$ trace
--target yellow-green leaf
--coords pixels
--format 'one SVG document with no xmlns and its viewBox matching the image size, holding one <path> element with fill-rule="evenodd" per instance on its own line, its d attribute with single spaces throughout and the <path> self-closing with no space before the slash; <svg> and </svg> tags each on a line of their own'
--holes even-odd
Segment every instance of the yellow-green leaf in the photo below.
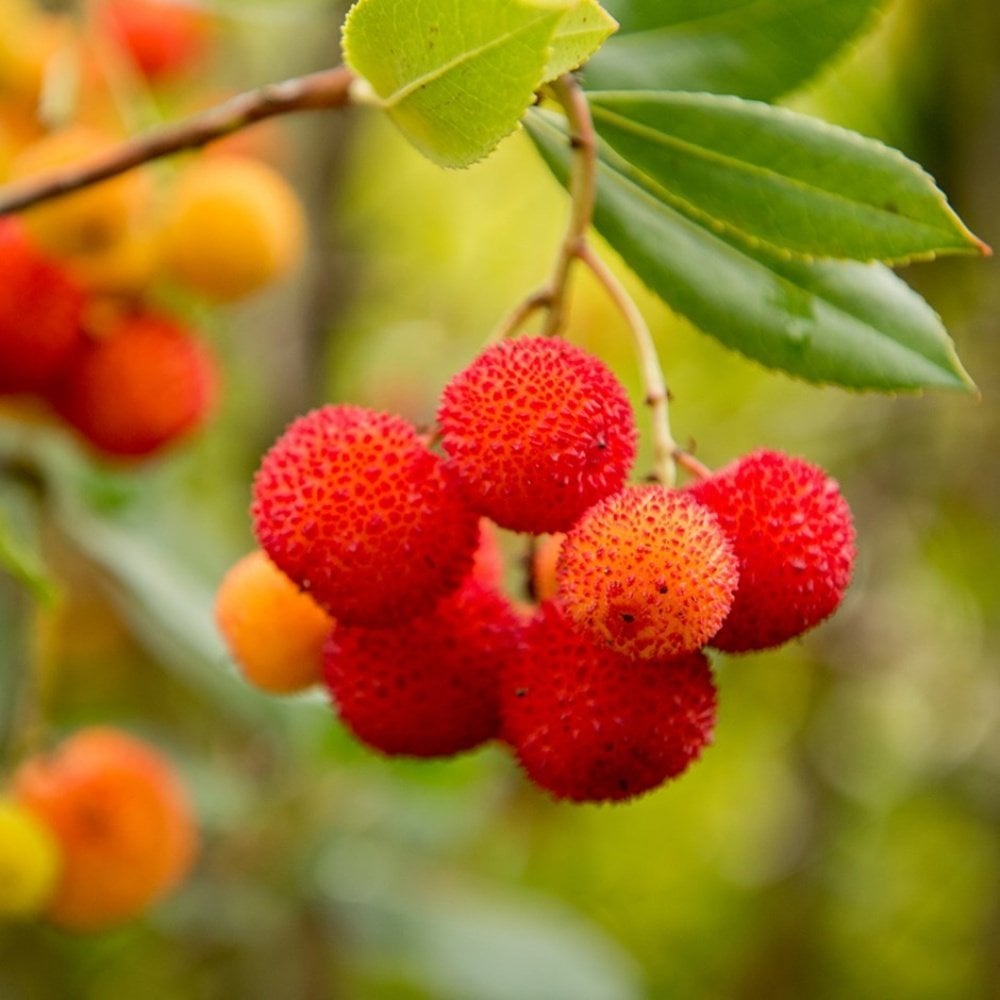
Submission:
<svg viewBox="0 0 1000 1000">
<path fill-rule="evenodd" d="M 459 5 L 449 0 L 359 0 L 349 13 L 342 32 L 345 63 L 371 86 L 376 102 L 416 148 L 433 161 L 448 167 L 466 167 L 490 153 L 502 138 L 514 130 L 545 78 L 552 54 L 553 39 L 566 14 L 577 6 L 576 0 L 480 0 Z M 569 40 L 559 48 L 568 52 Z"/>
<path fill-rule="evenodd" d="M 572 9 L 566 12 L 559 24 L 552 41 L 552 50 L 545 72 L 544 81 L 552 80 L 579 67 L 589 59 L 601 45 L 618 27 L 617 23 L 600 5 L 596 0 L 579 0 Z"/>
</svg>

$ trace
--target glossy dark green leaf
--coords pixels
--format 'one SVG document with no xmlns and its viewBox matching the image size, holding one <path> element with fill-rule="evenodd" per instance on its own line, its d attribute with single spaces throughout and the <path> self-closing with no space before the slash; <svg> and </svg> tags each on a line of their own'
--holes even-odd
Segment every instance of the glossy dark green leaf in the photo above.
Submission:
<svg viewBox="0 0 1000 1000">
<path fill-rule="evenodd" d="M 753 245 L 761 244 L 783 253 L 901 263 L 939 253 L 981 252 L 982 244 L 966 229 L 926 171 L 894 149 L 819 119 L 762 103 L 723 95 L 664 92 L 597 92 L 589 96 L 595 125 L 602 138 L 627 164 L 630 178 L 657 198 Z"/>
<path fill-rule="evenodd" d="M 733 94 L 770 101 L 802 84 L 864 28 L 885 0 L 605 0 L 604 6 L 622 26 L 588 64 L 584 80 L 587 89 L 670 89 Z"/>
<path fill-rule="evenodd" d="M 672 308 L 727 346 L 759 362 L 813 382 L 884 391 L 910 390 L 928 387 L 970 388 L 971 384 L 940 321 L 929 305 L 883 265 L 781 258 L 761 248 L 753 248 L 675 210 L 630 179 L 628 164 L 601 144 L 595 226 L 638 276 Z M 536 109 L 526 118 L 526 127 L 542 156 L 559 179 L 565 183 L 569 161 L 569 144 L 562 118 Z"/>
</svg>

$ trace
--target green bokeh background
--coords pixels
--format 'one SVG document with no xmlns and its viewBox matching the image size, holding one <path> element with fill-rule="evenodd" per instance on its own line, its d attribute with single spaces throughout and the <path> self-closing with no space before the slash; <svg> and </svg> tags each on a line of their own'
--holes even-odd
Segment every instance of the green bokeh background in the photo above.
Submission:
<svg viewBox="0 0 1000 1000">
<path fill-rule="evenodd" d="M 562 229 L 566 198 L 519 135 L 483 164 L 461 174 L 433 168 L 374 116 L 356 113 L 289 122 L 279 157 L 309 206 L 313 252 L 294 280 L 224 314 L 186 303 L 224 360 L 228 387 L 219 418 L 197 442 L 135 476 L 87 461 L 62 434 L 0 425 L 5 454 L 19 454 L 44 483 L 43 549 L 61 598 L 37 614 L 11 580 L 0 581 L 5 677 L 19 731 L 53 737 L 90 722 L 113 722 L 155 741 L 174 756 L 194 791 L 205 842 L 196 874 L 172 900 L 121 930 L 78 938 L 41 925 L 0 928 L 0 997 L 4 1000 L 206 1000 L 225 997 L 318 1000 L 733 1000 L 765 998 L 968 1000 L 1000 996 L 1000 478 L 998 471 L 1000 284 L 996 262 L 945 260 L 903 272 L 940 312 L 982 394 L 880 398 L 803 385 L 724 351 L 634 287 L 655 331 L 672 397 L 674 433 L 713 466 L 759 445 L 789 450 L 825 466 L 839 479 L 855 513 L 860 543 L 855 581 L 839 614 L 796 644 L 768 654 L 716 660 L 721 706 L 715 744 L 684 778 L 627 806 L 558 805 L 530 787 L 496 747 L 441 764 L 386 761 L 357 748 L 338 728 L 320 695 L 278 700 L 247 690 L 227 661 L 211 621 L 211 595 L 224 569 L 252 544 L 245 506 L 258 457 L 292 416 L 330 399 L 379 406 L 430 423 L 439 390 L 515 303 L 544 280 Z M 978 236 L 1000 246 L 1000 13 L 993 0 L 896 0 L 871 36 L 791 104 L 895 144 L 925 165 Z M 227 4 L 223 76 L 237 87 L 322 67 L 335 58 L 337 17 L 328 4 Z M 639 402 L 641 395 L 625 330 L 600 293 L 579 275 L 573 286 L 571 338 L 608 360 Z M 36 667 L 27 684 L 10 677 L 21 649 Z M 517 591 L 519 542 L 509 538 L 512 590 Z M 24 747 L 8 740 L 4 770 Z"/>
</svg>

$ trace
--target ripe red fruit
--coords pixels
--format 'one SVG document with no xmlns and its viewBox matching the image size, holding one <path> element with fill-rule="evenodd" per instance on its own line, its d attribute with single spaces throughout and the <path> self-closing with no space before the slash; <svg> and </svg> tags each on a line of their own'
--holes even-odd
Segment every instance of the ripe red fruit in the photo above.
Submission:
<svg viewBox="0 0 1000 1000">
<path fill-rule="evenodd" d="M 167 0 L 106 0 L 98 9 L 100 26 L 127 52 L 139 70 L 152 82 L 176 76 L 195 68 L 207 51 L 211 33 L 211 22 L 206 12 L 186 3 L 171 2 Z"/>
<path fill-rule="evenodd" d="M 590 505 L 622 487 L 636 454 L 635 418 L 625 391 L 610 370 L 600 360 L 558 338 L 524 337 L 501 342 L 487 349 L 445 386 L 438 413 L 443 446 L 472 506 L 506 528 L 537 533 L 566 530 Z"/>
<path fill-rule="evenodd" d="M 182 325 L 164 316 L 145 313 L 127 316 L 98 340 L 91 341 L 76 356 L 50 397 L 58 412 L 95 448 L 109 455 L 126 458 L 146 457 L 181 438 L 203 422 L 215 399 L 218 376 L 214 361 L 202 344 Z"/>
<path fill-rule="evenodd" d="M 711 741 L 716 712 L 716 694 L 707 657 L 699 651 L 675 659 L 634 661 L 594 644 L 571 627 L 554 604 L 547 603 L 526 628 L 522 653 L 502 678 L 503 732 L 528 777 L 556 797 L 579 801 L 623 800 L 639 795 L 682 773 Z"/>
<path fill-rule="evenodd" d="M 735 461 L 712 476 L 687 487 L 689 493 L 713 511 L 732 542 L 740 567 L 740 581 L 729 616 L 710 644 L 728 652 L 742 652 L 776 646 L 804 632 L 830 615 L 838 606 L 850 580 L 855 553 L 852 515 L 835 481 L 817 466 L 779 452 L 760 450 Z"/>
<path fill-rule="evenodd" d="M 325 680 L 339 717 L 360 741 L 385 754 L 424 757 L 449 756 L 472 748 L 499 735 L 499 680 L 502 669 L 515 657 L 520 642 L 520 624 L 508 601 L 470 575 L 458 591 L 446 597 L 428 614 L 389 629 L 337 628 L 328 641 L 324 656 Z"/>
<path fill-rule="evenodd" d="M 660 659 L 689 653 L 701 647 L 717 632 L 731 606 L 738 579 L 737 559 L 714 514 L 687 494 L 660 486 L 629 487 L 592 507 L 566 535 L 557 562 L 557 600 L 570 621 L 597 641 L 628 657 Z"/>
<path fill-rule="evenodd" d="M 80 326 L 85 297 L 81 289 L 65 270 L 38 250 L 18 219 L 0 219 L 0 392 L 42 392 L 67 363 L 82 339 Z"/>
<path fill-rule="evenodd" d="M 479 531 L 477 515 L 467 508 L 443 465 L 402 417 L 347 405 L 327 405 L 295 420 L 266 454 L 255 477 L 251 512 L 258 541 L 275 564 L 335 617 L 340 625 L 388 626 L 429 610 L 442 595 L 456 588 L 470 569 Z"/>
</svg>

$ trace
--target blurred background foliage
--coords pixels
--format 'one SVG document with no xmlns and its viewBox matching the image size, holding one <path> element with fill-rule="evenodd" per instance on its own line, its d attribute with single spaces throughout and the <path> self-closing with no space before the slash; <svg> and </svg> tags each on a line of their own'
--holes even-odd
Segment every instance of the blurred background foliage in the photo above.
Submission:
<svg viewBox="0 0 1000 1000">
<path fill-rule="evenodd" d="M 431 167 L 374 115 L 314 115 L 257 129 L 268 156 L 292 177 L 310 212 L 312 253 L 293 281 L 224 312 L 183 303 L 225 360 L 226 390 L 218 419 L 194 443 L 133 473 L 89 460 L 57 429 L 0 422 L 5 461 L 17 464 L 29 503 L 5 486 L 4 512 L 39 510 L 44 566 L 37 566 L 39 603 L 11 578 L 0 576 L 5 773 L 29 747 L 86 723 L 108 721 L 150 738 L 173 754 L 194 790 L 205 843 L 195 877 L 145 919 L 104 935 L 74 936 L 39 925 L 0 928 L 0 996 L 6 1000 L 155 1000 L 272 997 L 308 1000 L 582 1000 L 779 998 L 933 1000 L 1000 997 L 1000 473 L 995 459 L 1000 420 L 1000 284 L 997 263 L 948 259 L 904 271 L 942 315 L 983 398 L 944 394 L 885 399 L 802 385 L 729 354 L 635 289 L 654 327 L 672 394 L 674 432 L 712 466 L 759 445 L 789 450 L 824 465 L 840 480 L 856 514 L 860 550 L 855 582 L 839 615 L 789 649 L 715 661 L 722 703 L 715 744 L 685 778 L 627 806 L 557 805 L 526 784 L 505 756 L 490 748 L 451 762 L 418 764 L 374 758 L 343 735 L 320 695 L 278 700 L 247 689 L 228 662 L 212 622 L 211 596 L 224 570 L 252 545 L 246 508 L 256 462 L 291 417 L 329 399 L 379 406 L 428 424 L 441 386 L 470 359 L 505 312 L 545 277 L 562 228 L 566 199 L 521 135 L 508 140 L 487 162 L 461 174 Z M 1000 9 L 993 0 L 894 0 L 874 32 L 791 103 L 894 144 L 926 165 L 979 236 L 1000 246 Z M 324 67 L 336 59 L 340 9 L 327 2 L 249 3 L 217 2 L 222 31 L 218 77 L 153 109 L 168 118 L 195 98 Z M 606 359 L 640 400 L 629 344 L 615 312 L 581 273 L 574 282 L 571 337 Z M 519 543 L 510 537 L 512 591 L 520 590 Z"/>
</svg>

